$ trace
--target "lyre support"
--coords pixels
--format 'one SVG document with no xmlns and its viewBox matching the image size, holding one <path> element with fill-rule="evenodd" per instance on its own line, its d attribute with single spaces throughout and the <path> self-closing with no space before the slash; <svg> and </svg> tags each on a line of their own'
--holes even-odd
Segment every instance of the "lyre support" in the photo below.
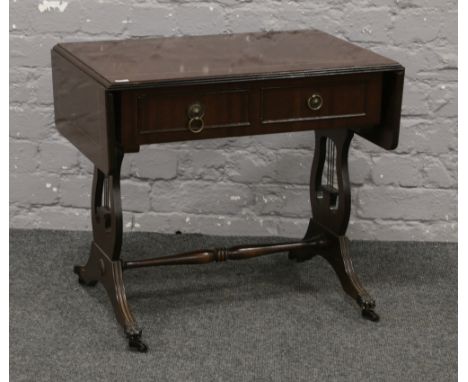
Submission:
<svg viewBox="0 0 468 382">
<path fill-rule="evenodd" d="M 353 132 L 349 130 L 317 130 L 315 135 L 316 139 L 315 144 L 315 154 L 311 172 L 310 187 L 310 197 L 313 219 L 323 227 L 337 235 L 344 235 L 348 225 L 351 208 L 351 194 L 348 170 L 348 156 L 350 144 L 353 137 Z M 323 177 L 325 169 L 325 163 L 327 164 L 326 168 L 327 174 L 327 182 L 323 185 Z M 335 177 L 337 182 L 335 188 Z"/>
<path fill-rule="evenodd" d="M 74 266 L 74 272 L 78 275 L 79 283 L 93 287 L 98 281 L 102 283 L 108 294 L 113 306 L 117 321 L 123 327 L 131 349 L 146 353 L 147 347 L 141 340 L 141 330 L 138 326 L 127 301 L 122 272 L 122 262 L 120 258 L 122 239 L 122 217 L 120 187 L 120 170 L 123 157 L 123 153 L 116 151 L 115 166 L 112 172 L 107 175 L 96 167 L 94 171 L 92 190 L 92 204 L 91 209 L 93 232 L 93 241 L 91 245 L 91 252 L 87 263 L 83 266 Z"/>
<path fill-rule="evenodd" d="M 320 129 L 315 131 L 315 149 L 310 180 L 310 198 L 312 214 L 307 231 L 303 240 L 306 241 L 310 238 L 321 234 L 329 244 L 325 250 L 311 251 L 306 248 L 301 248 L 290 251 L 289 258 L 298 261 L 306 261 L 318 254 L 322 256 L 334 269 L 345 292 L 356 300 L 364 317 L 372 321 L 379 321 L 379 316 L 374 312 L 375 302 L 362 285 L 354 270 L 349 251 L 349 241 L 345 235 L 349 221 L 351 208 L 351 193 L 348 169 L 348 157 L 350 144 L 353 137 L 353 132 L 349 130 L 333 129 Z"/>
<path fill-rule="evenodd" d="M 173 255 L 141 260 L 124 261 L 120 259 L 122 240 L 122 217 L 120 187 L 120 170 L 123 157 L 122 153 L 116 151 L 115 165 L 108 175 L 95 167 L 92 194 L 92 212 L 93 240 L 88 261 L 85 266 L 75 266 L 74 270 L 82 284 L 91 285 L 101 282 L 106 290 L 112 303 L 117 320 L 124 329 L 131 349 L 143 352 L 147 351 L 147 347 L 141 340 L 141 330 L 138 326 L 127 301 L 122 271 L 144 267 L 186 264 L 202 264 L 216 261 L 241 260 L 278 252 L 289 251 L 289 257 L 298 261 L 307 260 L 318 254 L 328 261 L 335 271 L 345 292 L 355 299 L 361 308 L 363 317 L 376 321 L 378 317 L 374 310 L 375 302 L 364 289 L 354 271 L 349 252 L 349 240 L 344 236 L 349 221 L 350 209 L 350 190 L 348 170 L 348 152 L 353 133 L 349 130 L 316 130 L 316 142 L 310 182 L 310 192 L 312 215 L 307 232 L 302 240 L 287 243 L 256 245 L 245 245 L 227 248 L 206 249 Z"/>
</svg>

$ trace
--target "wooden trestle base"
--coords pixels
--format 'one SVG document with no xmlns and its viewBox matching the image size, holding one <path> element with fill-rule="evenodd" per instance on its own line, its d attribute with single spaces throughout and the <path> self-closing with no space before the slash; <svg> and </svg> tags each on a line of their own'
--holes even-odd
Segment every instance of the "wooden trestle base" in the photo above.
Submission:
<svg viewBox="0 0 468 382">
<path fill-rule="evenodd" d="M 74 270 L 82 284 L 90 286 L 102 283 L 106 290 L 112 303 L 117 320 L 124 329 L 131 349 L 144 352 L 148 349 L 141 338 L 141 331 L 132 313 L 127 301 L 123 279 L 123 271 L 144 267 L 189 264 L 203 264 L 216 261 L 239 260 L 280 252 L 288 252 L 290 259 L 301 262 L 308 260 L 317 255 L 324 257 L 335 271 L 345 292 L 356 301 L 362 312 L 362 316 L 372 321 L 378 321 L 379 317 L 374 311 L 375 302 L 365 290 L 354 271 L 349 252 L 349 241 L 345 236 L 350 214 L 350 188 L 347 162 L 349 146 L 354 133 L 348 130 L 328 129 L 315 130 L 316 138 L 314 158 L 311 172 L 310 195 L 312 214 L 307 232 L 302 240 L 279 244 L 254 245 L 238 246 L 230 248 L 206 249 L 168 256 L 141 260 L 123 261 L 120 257 L 122 238 L 122 217 L 120 191 L 120 167 L 123 157 L 122 152 L 116 151 L 114 160 L 117 164 L 111 174 L 106 175 L 95 167 L 92 202 L 93 241 L 90 256 L 85 266 L 75 266 Z M 326 183 L 323 178 L 326 173 Z"/>
</svg>

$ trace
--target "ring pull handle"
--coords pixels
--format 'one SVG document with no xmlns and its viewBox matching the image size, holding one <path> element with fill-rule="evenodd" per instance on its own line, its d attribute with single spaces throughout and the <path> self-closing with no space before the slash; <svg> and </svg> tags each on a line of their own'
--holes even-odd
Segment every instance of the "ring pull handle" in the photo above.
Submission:
<svg viewBox="0 0 468 382">
<path fill-rule="evenodd" d="M 203 115 L 204 117 L 204 108 L 200 102 L 197 102 L 191 105 L 190 105 L 187 111 L 187 115 L 189 119 L 188 122 L 188 128 L 191 132 L 196 134 L 201 132 L 203 130 L 204 126 Z"/>
<path fill-rule="evenodd" d="M 313 94 L 307 99 L 307 104 L 310 110 L 315 111 L 320 110 L 323 104 L 323 99 L 321 95 L 317 93 Z"/>
<path fill-rule="evenodd" d="M 203 130 L 204 126 L 204 122 L 202 118 L 202 117 L 195 116 L 195 117 L 190 118 L 188 124 L 188 128 L 191 132 L 196 134 L 201 132 Z"/>
</svg>

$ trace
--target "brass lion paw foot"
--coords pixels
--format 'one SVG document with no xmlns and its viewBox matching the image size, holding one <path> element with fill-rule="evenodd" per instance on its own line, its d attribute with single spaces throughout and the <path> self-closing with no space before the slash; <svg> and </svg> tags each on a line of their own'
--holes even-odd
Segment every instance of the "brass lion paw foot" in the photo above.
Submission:
<svg viewBox="0 0 468 382">
<path fill-rule="evenodd" d="M 357 301 L 359 305 L 361 308 L 362 317 L 371 321 L 376 322 L 380 320 L 380 318 L 378 314 L 374 311 L 375 305 L 375 301 L 371 299 L 369 299 L 358 297 Z"/>
</svg>

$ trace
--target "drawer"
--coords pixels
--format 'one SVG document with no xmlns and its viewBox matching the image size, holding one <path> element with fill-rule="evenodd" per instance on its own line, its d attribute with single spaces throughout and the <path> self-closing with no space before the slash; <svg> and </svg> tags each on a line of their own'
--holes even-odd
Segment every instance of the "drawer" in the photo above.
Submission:
<svg viewBox="0 0 468 382">
<path fill-rule="evenodd" d="M 301 79 L 289 79 L 195 86 L 181 86 L 177 88 L 153 88 L 123 91 L 116 97 L 121 112 L 120 119 L 120 139 L 125 152 L 135 152 L 143 144 L 265 134 L 309 130 L 325 128 L 362 128 L 373 127 L 380 123 L 382 96 L 382 73 L 364 74 L 325 76 Z"/>
<path fill-rule="evenodd" d="M 380 117 L 380 112 L 382 80 L 381 74 L 361 74 L 363 75 L 325 77 L 304 80 L 283 86 L 279 84 L 271 87 L 263 87 L 261 91 L 262 104 L 261 109 L 261 119 L 263 124 L 274 124 L 309 123 L 315 121 L 323 121 L 322 126 L 334 127 L 332 121 L 343 120 L 340 125 L 345 123 L 349 126 L 358 123 L 362 127 L 379 123 Z M 331 121 L 328 125 L 324 121 Z"/>
<path fill-rule="evenodd" d="M 205 91 L 201 90 L 184 92 L 156 91 L 143 93 L 137 97 L 138 107 L 138 130 L 140 134 L 150 134 L 182 132 L 192 135 L 200 130 L 206 130 L 249 125 L 249 99 L 247 90 L 237 90 L 213 91 Z"/>
</svg>

